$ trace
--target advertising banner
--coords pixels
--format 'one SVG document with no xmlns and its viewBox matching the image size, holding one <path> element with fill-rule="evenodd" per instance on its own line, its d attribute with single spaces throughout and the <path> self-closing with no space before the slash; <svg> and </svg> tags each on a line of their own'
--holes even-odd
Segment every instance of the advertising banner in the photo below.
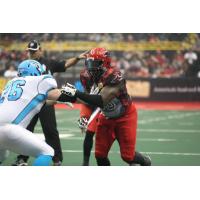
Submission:
<svg viewBox="0 0 200 200">
<path fill-rule="evenodd" d="M 135 100 L 150 101 L 200 101 L 200 79 L 196 78 L 169 78 L 171 79 L 165 78 L 159 78 L 157 79 L 132 79 L 127 80 L 127 88 L 129 93 Z"/>
</svg>

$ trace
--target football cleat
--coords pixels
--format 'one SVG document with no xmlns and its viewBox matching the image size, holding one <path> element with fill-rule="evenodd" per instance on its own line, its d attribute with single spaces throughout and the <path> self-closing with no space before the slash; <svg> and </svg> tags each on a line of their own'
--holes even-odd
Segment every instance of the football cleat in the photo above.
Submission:
<svg viewBox="0 0 200 200">
<path fill-rule="evenodd" d="M 12 166 L 28 166 L 28 163 L 22 159 L 20 158 L 21 159 L 17 159 L 15 163 L 12 164 Z"/>
<path fill-rule="evenodd" d="M 149 156 L 141 154 L 142 153 L 136 152 L 136 155 L 133 162 L 130 163 L 130 166 L 151 166 L 151 158 Z"/>
<path fill-rule="evenodd" d="M 150 156 L 144 156 L 145 164 L 144 166 L 151 166 L 151 160 Z"/>
<path fill-rule="evenodd" d="M 54 161 L 53 166 L 61 166 L 62 164 L 62 162 L 60 161 L 56 161 L 58 162 L 55 162 Z"/>
</svg>

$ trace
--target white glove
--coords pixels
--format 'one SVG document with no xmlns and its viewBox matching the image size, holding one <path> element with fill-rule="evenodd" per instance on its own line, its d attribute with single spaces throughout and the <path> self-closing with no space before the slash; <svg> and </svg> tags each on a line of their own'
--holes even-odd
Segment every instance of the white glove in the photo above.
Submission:
<svg viewBox="0 0 200 200">
<path fill-rule="evenodd" d="M 86 129 L 88 124 L 88 122 L 87 118 L 83 117 L 81 117 L 78 121 L 78 125 L 80 129 Z"/>
<path fill-rule="evenodd" d="M 71 97 L 75 96 L 76 90 L 76 88 L 72 85 L 68 83 L 62 87 L 61 92 Z"/>
</svg>

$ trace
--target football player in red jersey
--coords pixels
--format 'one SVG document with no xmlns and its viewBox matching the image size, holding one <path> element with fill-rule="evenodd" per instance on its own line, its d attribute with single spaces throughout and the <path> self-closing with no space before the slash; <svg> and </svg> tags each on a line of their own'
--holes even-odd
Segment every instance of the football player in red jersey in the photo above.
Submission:
<svg viewBox="0 0 200 200">
<path fill-rule="evenodd" d="M 97 94 L 89 94 L 81 92 L 77 90 L 69 84 L 68 84 L 63 88 L 62 92 L 73 98 L 79 99 L 93 106 L 99 107 L 101 108 L 101 112 L 98 117 L 98 121 L 96 130 L 95 153 L 96 160 L 98 165 L 103 166 L 111 165 L 108 158 L 108 154 L 111 147 L 114 141 L 117 140 L 120 147 L 120 151 L 122 159 L 130 165 L 135 165 L 148 166 L 152 164 L 150 158 L 136 151 L 135 152 L 136 140 L 137 118 L 137 112 L 135 107 L 130 97 L 127 92 L 126 86 L 126 82 L 121 73 L 117 68 L 111 66 L 111 59 L 108 51 L 104 48 L 93 48 L 89 53 L 86 58 L 85 62 L 87 69 L 91 76 L 93 81 L 101 91 Z"/>
</svg>

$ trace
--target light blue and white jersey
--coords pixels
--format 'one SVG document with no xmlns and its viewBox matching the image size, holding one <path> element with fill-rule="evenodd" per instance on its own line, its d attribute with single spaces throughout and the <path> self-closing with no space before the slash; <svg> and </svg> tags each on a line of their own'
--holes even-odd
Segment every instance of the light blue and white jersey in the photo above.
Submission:
<svg viewBox="0 0 200 200">
<path fill-rule="evenodd" d="M 10 123 L 19 125 L 26 128 L 30 122 L 33 117 L 39 112 L 41 108 L 44 104 L 47 97 L 48 91 L 52 89 L 57 88 L 57 84 L 54 78 L 50 75 L 43 75 L 41 76 L 34 76 L 18 77 L 13 79 L 9 81 L 4 89 L 0 98 L 0 125 Z"/>
</svg>

